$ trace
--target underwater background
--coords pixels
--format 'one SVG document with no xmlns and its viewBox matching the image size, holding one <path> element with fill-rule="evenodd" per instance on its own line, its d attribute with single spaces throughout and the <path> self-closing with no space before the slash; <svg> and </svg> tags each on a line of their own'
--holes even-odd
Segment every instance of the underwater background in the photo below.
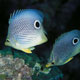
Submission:
<svg viewBox="0 0 80 80">
<path fill-rule="evenodd" d="M 34 53 L 41 59 L 45 62 L 43 63 L 45 63 L 48 57 L 48 56 L 51 52 L 52 47 L 54 42 L 57 37 L 61 35 L 61 34 L 71 30 L 76 29 L 80 30 L 80 0 L 0 0 L 0 50 L 4 49 L 5 48 L 4 43 L 7 35 L 8 27 L 9 24 L 8 23 L 11 12 L 12 14 L 14 10 L 17 11 L 15 10 L 26 9 L 31 8 L 31 9 L 33 8 L 41 10 L 45 15 L 45 20 L 44 25 L 45 31 L 46 29 L 48 39 L 49 39 L 47 43 L 37 46 L 36 45 L 36 49 L 32 52 Z M 79 80 L 80 76 L 80 54 L 76 55 L 78 56 L 75 56 L 73 60 L 66 64 L 58 67 L 61 70 L 63 74 L 63 79 L 60 80 Z"/>
</svg>

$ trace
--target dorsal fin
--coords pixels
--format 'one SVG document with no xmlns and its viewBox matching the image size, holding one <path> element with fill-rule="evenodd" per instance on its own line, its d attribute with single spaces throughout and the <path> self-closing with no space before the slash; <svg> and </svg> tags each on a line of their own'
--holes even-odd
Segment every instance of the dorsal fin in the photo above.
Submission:
<svg viewBox="0 0 80 80">
<path fill-rule="evenodd" d="M 35 15 L 39 14 L 39 16 L 43 18 L 44 16 L 42 12 L 38 10 L 34 9 L 22 9 L 20 10 L 15 11 L 10 15 L 9 24 L 10 24 L 16 16 L 22 13 L 27 12 L 31 12 L 31 14 L 35 14 Z"/>
<path fill-rule="evenodd" d="M 17 15 L 23 11 L 23 10 L 24 9 L 15 11 L 11 14 L 10 14 L 9 25 L 12 20 L 13 19 L 17 16 L 15 15 Z"/>
</svg>

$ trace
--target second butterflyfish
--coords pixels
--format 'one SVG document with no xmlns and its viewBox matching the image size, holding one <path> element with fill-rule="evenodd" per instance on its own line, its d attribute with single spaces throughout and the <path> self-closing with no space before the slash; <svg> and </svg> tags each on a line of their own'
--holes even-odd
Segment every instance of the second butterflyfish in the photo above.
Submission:
<svg viewBox="0 0 80 80">
<path fill-rule="evenodd" d="M 53 47 L 52 51 L 50 55 L 50 57 L 47 64 L 46 63 L 46 67 L 55 66 L 63 65 L 67 63 L 73 59 L 75 55 L 78 55 L 76 54 L 80 53 L 80 31 L 78 30 L 73 30 L 69 32 L 67 32 L 63 34 L 59 37 L 57 38 L 59 39 L 56 39 L 54 44 Z"/>
</svg>

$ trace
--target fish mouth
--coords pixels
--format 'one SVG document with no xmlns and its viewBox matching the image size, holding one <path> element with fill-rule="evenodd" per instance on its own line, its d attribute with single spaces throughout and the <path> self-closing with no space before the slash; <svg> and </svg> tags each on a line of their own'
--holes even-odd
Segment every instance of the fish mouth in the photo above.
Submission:
<svg viewBox="0 0 80 80">
<path fill-rule="evenodd" d="M 48 63 L 44 66 L 47 68 L 53 66 L 52 63 Z"/>
<path fill-rule="evenodd" d="M 10 46 L 10 41 L 8 40 L 6 40 L 4 44 L 7 46 Z"/>
<path fill-rule="evenodd" d="M 6 39 L 5 43 L 3 44 L 6 46 L 12 47 L 15 48 L 13 44 L 11 44 L 10 40 Z"/>
</svg>

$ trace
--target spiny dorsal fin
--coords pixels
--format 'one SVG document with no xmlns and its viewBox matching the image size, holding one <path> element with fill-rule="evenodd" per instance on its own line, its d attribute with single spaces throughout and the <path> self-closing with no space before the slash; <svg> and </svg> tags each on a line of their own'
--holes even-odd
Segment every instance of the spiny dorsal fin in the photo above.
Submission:
<svg viewBox="0 0 80 80">
<path fill-rule="evenodd" d="M 9 25 L 15 17 L 21 13 L 25 12 L 26 10 L 30 11 L 32 14 L 34 13 L 34 14 L 36 13 L 39 14 L 43 18 L 44 16 L 43 13 L 40 11 L 35 9 L 21 9 L 21 10 L 17 10 L 13 12 L 13 13 L 10 15 L 10 19 L 9 19 Z M 32 12 L 34 12 L 32 13 Z"/>
<path fill-rule="evenodd" d="M 11 14 L 10 14 L 9 25 L 11 21 L 16 15 L 17 15 L 23 11 L 23 9 L 15 11 Z M 24 8 L 24 10 L 25 10 L 25 9 Z"/>
</svg>

